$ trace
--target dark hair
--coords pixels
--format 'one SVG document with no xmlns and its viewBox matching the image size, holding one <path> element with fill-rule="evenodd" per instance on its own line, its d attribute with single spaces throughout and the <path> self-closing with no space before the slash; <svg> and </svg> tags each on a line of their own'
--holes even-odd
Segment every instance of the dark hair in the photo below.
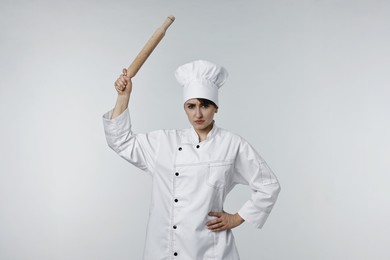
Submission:
<svg viewBox="0 0 390 260">
<path fill-rule="evenodd" d="M 212 101 L 207 99 L 201 98 L 197 98 L 197 99 L 201 104 L 202 105 L 207 105 L 205 106 L 210 105 L 212 105 L 216 108 L 218 109 L 218 106 Z"/>
</svg>

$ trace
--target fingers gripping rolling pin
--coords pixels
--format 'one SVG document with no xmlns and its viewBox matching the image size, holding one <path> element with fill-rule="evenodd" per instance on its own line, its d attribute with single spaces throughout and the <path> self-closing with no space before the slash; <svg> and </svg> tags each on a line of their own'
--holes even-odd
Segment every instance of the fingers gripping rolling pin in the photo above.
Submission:
<svg viewBox="0 0 390 260">
<path fill-rule="evenodd" d="M 142 49 L 128 68 L 127 73 L 128 78 L 133 78 L 155 48 L 159 43 L 164 36 L 166 31 L 171 24 L 172 24 L 176 17 L 172 16 L 168 16 L 161 27 L 157 29 Z"/>
</svg>

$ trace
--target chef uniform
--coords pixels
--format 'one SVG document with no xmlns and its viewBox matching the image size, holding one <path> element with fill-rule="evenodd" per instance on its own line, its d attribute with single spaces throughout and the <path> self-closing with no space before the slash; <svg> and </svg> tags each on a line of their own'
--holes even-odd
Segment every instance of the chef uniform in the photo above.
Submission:
<svg viewBox="0 0 390 260">
<path fill-rule="evenodd" d="M 165 260 L 172 259 L 195 260 L 240 260 L 235 244 L 234 238 L 231 230 L 213 232 L 208 229 L 206 223 L 216 217 L 207 216 L 209 212 L 222 212 L 225 198 L 236 184 L 248 185 L 252 192 L 248 201 L 238 210 L 238 214 L 247 222 L 258 228 L 263 226 L 277 198 L 280 188 L 277 178 L 264 160 L 245 139 L 216 126 L 215 121 L 205 140 L 199 142 L 199 137 L 193 128 L 178 130 L 160 130 L 142 134 L 134 134 L 131 130 L 131 123 L 128 108 L 122 114 L 111 120 L 112 110 L 103 115 L 104 128 L 108 145 L 123 158 L 152 176 L 152 187 L 151 202 L 143 260 Z M 175 74 L 178 81 L 183 87 L 184 102 L 192 98 L 206 98 L 218 105 L 218 90 L 224 83 L 228 74 L 224 68 L 207 61 L 199 60 L 179 66 Z"/>
</svg>

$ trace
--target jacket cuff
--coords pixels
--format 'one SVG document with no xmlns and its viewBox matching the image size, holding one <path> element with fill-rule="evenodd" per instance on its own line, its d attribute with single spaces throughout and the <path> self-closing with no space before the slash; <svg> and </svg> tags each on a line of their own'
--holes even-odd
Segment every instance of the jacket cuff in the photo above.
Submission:
<svg viewBox="0 0 390 260">
<path fill-rule="evenodd" d="M 253 225 L 254 227 L 258 229 L 262 228 L 267 219 L 270 213 L 262 212 L 257 211 L 251 201 L 247 201 L 238 212 L 239 215 L 247 222 Z"/>
<path fill-rule="evenodd" d="M 111 119 L 113 111 L 113 109 L 107 112 L 103 115 L 103 121 L 105 133 L 108 136 L 115 136 L 123 134 L 124 132 L 129 130 L 130 128 L 131 130 L 131 121 L 129 112 L 128 108 L 115 118 Z"/>
</svg>

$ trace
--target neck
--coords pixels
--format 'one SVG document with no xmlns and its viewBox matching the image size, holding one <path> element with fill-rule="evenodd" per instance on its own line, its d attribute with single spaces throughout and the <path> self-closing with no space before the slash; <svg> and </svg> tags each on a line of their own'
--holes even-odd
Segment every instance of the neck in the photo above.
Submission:
<svg viewBox="0 0 390 260">
<path fill-rule="evenodd" d="M 200 142 L 204 141 L 207 137 L 208 133 L 210 132 L 213 127 L 214 123 L 214 121 L 205 128 L 203 129 L 194 130 L 197 132 L 199 139 Z"/>
</svg>

